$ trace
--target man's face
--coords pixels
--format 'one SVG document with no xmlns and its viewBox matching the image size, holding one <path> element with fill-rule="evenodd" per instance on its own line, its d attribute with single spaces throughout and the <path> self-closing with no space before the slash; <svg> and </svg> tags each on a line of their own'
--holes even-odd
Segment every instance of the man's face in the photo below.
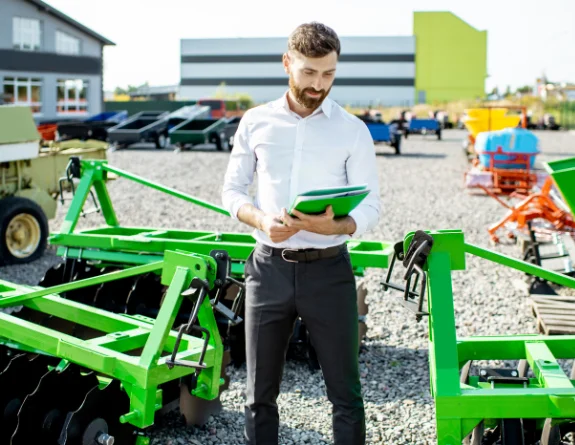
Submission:
<svg viewBox="0 0 575 445">
<path fill-rule="evenodd" d="M 291 92 L 295 97 L 299 104 L 307 108 L 314 109 L 320 105 L 330 92 L 334 80 L 337 61 L 337 53 L 333 52 L 321 58 L 309 58 L 295 51 L 291 51 L 284 56 L 284 67 L 289 76 L 289 84 Z"/>
</svg>

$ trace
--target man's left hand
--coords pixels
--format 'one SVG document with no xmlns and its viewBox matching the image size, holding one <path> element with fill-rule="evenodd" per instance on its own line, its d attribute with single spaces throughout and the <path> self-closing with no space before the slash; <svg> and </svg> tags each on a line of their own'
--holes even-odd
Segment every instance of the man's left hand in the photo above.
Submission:
<svg viewBox="0 0 575 445">
<path fill-rule="evenodd" d="M 306 215 L 296 210 L 292 210 L 293 216 L 289 215 L 284 207 L 280 216 L 284 224 L 291 228 L 326 235 L 330 235 L 346 233 L 353 233 L 355 230 L 355 224 L 352 218 L 348 217 L 335 220 L 332 206 L 328 206 L 323 214 L 315 215 Z"/>
</svg>

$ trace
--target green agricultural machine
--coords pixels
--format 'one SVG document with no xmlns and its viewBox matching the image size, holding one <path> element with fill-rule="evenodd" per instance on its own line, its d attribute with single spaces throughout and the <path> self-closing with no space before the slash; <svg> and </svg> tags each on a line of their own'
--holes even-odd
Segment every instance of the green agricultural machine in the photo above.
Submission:
<svg viewBox="0 0 575 445">
<path fill-rule="evenodd" d="M 429 339 L 430 389 L 434 398 L 438 445 L 470 444 L 475 445 L 497 444 L 502 445 L 571 445 L 568 434 L 575 432 L 575 380 L 566 375 L 558 360 L 575 358 L 575 336 L 514 335 L 484 336 L 461 338 L 457 337 L 451 273 L 466 270 L 466 255 L 471 255 L 545 279 L 562 286 L 575 288 L 574 278 L 467 243 L 461 230 L 430 232 L 419 231 L 410 233 L 394 246 L 394 253 L 383 288 L 401 291 L 400 303 L 415 314 L 417 320 L 428 316 Z M 403 287 L 390 281 L 395 264 L 399 259 L 406 268 Z M 517 362 L 517 366 L 490 367 L 492 361 Z"/>
<path fill-rule="evenodd" d="M 144 444 L 151 442 L 146 429 L 155 423 L 157 417 L 178 407 L 188 424 L 200 425 L 221 409 L 220 396 L 230 382 L 224 368 L 235 356 L 243 353 L 243 335 L 244 264 L 256 243 L 250 234 L 205 232 L 121 226 L 106 186 L 110 175 L 119 181 L 127 179 L 223 214 L 228 213 L 219 207 L 113 167 L 103 160 L 82 160 L 72 157 L 66 170 L 66 176 L 73 185 L 73 197 L 60 230 L 48 238 L 63 261 L 47 271 L 38 286 L 26 286 L 0 281 L 0 411 L 0 445 L 38 442 L 63 445 Z M 348 245 L 356 276 L 362 276 L 366 268 L 387 268 L 393 253 L 392 244 L 376 241 L 349 241 Z M 84 214 L 93 211 L 102 215 L 106 224 L 94 229 L 77 230 L 78 223 Z"/>
</svg>

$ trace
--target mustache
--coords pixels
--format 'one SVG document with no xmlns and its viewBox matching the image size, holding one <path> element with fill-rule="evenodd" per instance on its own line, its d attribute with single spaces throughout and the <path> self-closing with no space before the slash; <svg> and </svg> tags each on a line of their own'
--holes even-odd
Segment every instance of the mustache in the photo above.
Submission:
<svg viewBox="0 0 575 445">
<path fill-rule="evenodd" d="M 307 88 L 303 90 L 304 94 L 305 92 L 309 92 L 319 94 L 324 94 L 325 92 L 325 90 L 323 89 L 318 91 L 313 88 Z"/>
</svg>

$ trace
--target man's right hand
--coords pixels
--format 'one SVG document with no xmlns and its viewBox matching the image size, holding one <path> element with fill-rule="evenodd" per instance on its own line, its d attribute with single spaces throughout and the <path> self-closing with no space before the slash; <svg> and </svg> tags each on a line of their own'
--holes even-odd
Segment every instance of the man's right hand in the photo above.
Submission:
<svg viewBox="0 0 575 445">
<path fill-rule="evenodd" d="M 243 222 L 253 227 L 265 232 L 272 242 L 277 243 L 282 242 L 288 239 L 300 230 L 284 225 L 279 215 L 266 214 L 252 204 L 243 204 L 238 211 L 238 219 Z"/>
<path fill-rule="evenodd" d="M 279 216 L 267 214 L 261 218 L 260 229 L 265 232 L 272 242 L 277 243 L 282 242 L 288 239 L 299 231 L 298 229 L 291 228 L 283 224 Z"/>
</svg>

